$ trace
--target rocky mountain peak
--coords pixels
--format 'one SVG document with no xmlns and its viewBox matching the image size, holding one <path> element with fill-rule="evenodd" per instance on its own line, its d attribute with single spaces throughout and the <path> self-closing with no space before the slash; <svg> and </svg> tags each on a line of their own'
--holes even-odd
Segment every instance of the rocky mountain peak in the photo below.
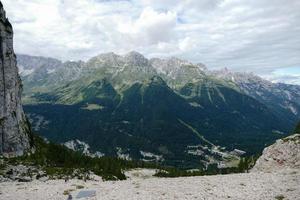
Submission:
<svg viewBox="0 0 300 200">
<path fill-rule="evenodd" d="M 88 65 L 86 66 L 91 66 L 95 68 L 96 68 L 103 66 L 118 67 L 123 63 L 121 56 L 118 55 L 112 52 L 110 52 L 106 53 L 100 54 L 88 60 L 86 64 Z"/>
<path fill-rule="evenodd" d="M 6 14 L 5 10 L 4 10 L 2 2 L 0 2 L 0 17 L 2 21 L 7 21 Z"/>
<path fill-rule="evenodd" d="M 0 50 L 0 155 L 9 156 L 17 156 L 22 155 L 31 148 L 31 142 L 30 138 L 31 132 L 22 107 L 21 102 L 21 92 L 22 94 L 21 80 L 18 74 L 18 70 L 16 60 L 16 56 L 13 49 L 13 31 L 11 26 L 5 14 L 2 4 L 0 6 L 0 43 L 1 41 Z"/>
<path fill-rule="evenodd" d="M 197 63 L 196 65 L 203 71 L 208 71 L 208 69 L 205 64 L 201 63 Z"/>
<path fill-rule="evenodd" d="M 108 62 L 112 62 L 113 63 L 120 59 L 121 57 L 121 56 L 116 54 L 113 52 L 107 52 L 109 53 L 104 53 L 97 56 L 91 59 L 96 59 Z"/>
<path fill-rule="evenodd" d="M 152 64 L 156 67 L 161 69 L 162 70 L 170 70 L 170 68 L 176 69 L 174 68 L 179 68 L 185 65 L 194 65 L 191 62 L 177 58 L 178 57 L 171 57 L 169 58 L 164 58 L 166 59 L 158 58 L 153 58 L 150 60 Z"/>
<path fill-rule="evenodd" d="M 202 65 L 194 64 L 188 61 L 180 59 L 176 57 L 172 57 L 164 59 L 157 58 L 153 58 L 150 60 L 151 64 L 158 72 L 158 73 L 166 75 L 171 78 L 173 79 L 177 79 L 178 77 L 185 76 L 185 75 L 193 77 L 196 75 L 198 76 L 198 75 L 202 74 L 204 69 L 205 69 L 204 65 Z"/>
<path fill-rule="evenodd" d="M 254 82 L 259 83 L 263 82 L 266 84 L 272 84 L 272 83 L 258 76 L 251 72 L 236 72 L 232 71 L 226 67 L 224 69 L 212 71 L 211 73 L 219 78 L 221 78 L 235 82 L 239 83 L 242 82 L 246 83 L 247 82 Z"/>
<path fill-rule="evenodd" d="M 62 62 L 56 59 L 52 58 L 43 57 L 39 56 L 31 56 L 19 54 L 17 56 L 17 61 L 19 69 L 19 72 L 21 76 L 26 76 L 31 74 L 35 72 L 36 71 L 43 71 L 46 73 L 50 73 L 62 67 Z"/>
<path fill-rule="evenodd" d="M 0 19 L 3 24 L 4 24 L 7 31 L 12 33 L 13 29 L 12 31 L 12 26 L 9 21 L 6 17 L 6 13 L 1 2 L 0 3 L 1 3 L 0 8 Z"/>
<path fill-rule="evenodd" d="M 128 52 L 126 55 L 125 53 L 125 57 L 130 57 L 141 58 L 145 58 L 144 55 L 136 51 L 132 51 Z"/>
<path fill-rule="evenodd" d="M 134 51 L 132 51 L 130 52 L 124 56 L 125 62 L 128 64 L 136 66 L 148 66 L 149 64 L 149 63 L 148 59 L 143 56 L 143 55 L 138 52 Z"/>
<path fill-rule="evenodd" d="M 271 82 L 258 76 L 251 72 L 236 72 L 232 71 L 227 68 L 223 69 L 209 72 L 207 73 L 219 79 L 226 81 L 234 82 L 233 83 L 238 85 L 246 94 L 253 96 L 260 96 L 265 94 L 273 90 L 277 87 Z M 264 98 L 269 98 L 268 94 L 267 96 L 263 97 Z"/>
</svg>

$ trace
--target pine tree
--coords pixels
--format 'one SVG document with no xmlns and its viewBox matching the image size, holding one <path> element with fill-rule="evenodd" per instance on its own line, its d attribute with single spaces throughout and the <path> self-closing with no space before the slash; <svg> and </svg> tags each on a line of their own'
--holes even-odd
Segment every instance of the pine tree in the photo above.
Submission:
<svg viewBox="0 0 300 200">
<path fill-rule="evenodd" d="M 296 127 L 294 133 L 299 133 L 300 135 L 300 122 L 299 122 Z"/>
</svg>

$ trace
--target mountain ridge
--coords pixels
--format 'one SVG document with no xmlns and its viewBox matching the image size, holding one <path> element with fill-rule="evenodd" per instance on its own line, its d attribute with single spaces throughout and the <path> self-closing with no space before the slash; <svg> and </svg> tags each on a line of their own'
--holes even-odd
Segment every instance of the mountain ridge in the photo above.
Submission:
<svg viewBox="0 0 300 200">
<path fill-rule="evenodd" d="M 156 58 L 148 59 L 141 54 L 133 51 L 121 56 L 112 52 L 98 55 L 90 59 L 86 62 L 81 61 L 77 62 L 68 62 L 60 63 L 64 66 L 57 67 L 57 72 L 53 72 L 53 66 L 45 70 L 49 73 L 32 72 L 32 75 L 28 74 L 24 75 L 20 69 L 21 75 L 24 80 L 24 84 L 30 86 L 25 88 L 25 94 L 32 91 L 27 91 L 30 87 L 35 92 L 40 90 L 43 92 L 48 88 L 54 88 L 67 82 L 74 80 L 78 80 L 82 77 L 84 79 L 96 79 L 107 78 L 117 89 L 121 89 L 137 81 L 142 81 L 156 75 L 161 76 L 171 88 L 178 91 L 187 83 L 196 82 L 202 79 L 212 79 L 212 81 L 222 82 L 228 86 L 237 89 L 267 105 L 280 116 L 283 117 L 282 113 L 289 113 L 285 117 L 291 119 L 289 123 L 291 126 L 295 119 L 300 117 L 300 90 L 300 86 L 280 83 L 273 83 L 262 78 L 252 73 L 248 73 L 232 72 L 227 69 L 210 71 L 202 64 L 194 64 L 190 62 L 173 57 L 165 59 Z M 24 59 L 18 59 L 19 65 L 24 66 Z M 32 57 L 39 59 L 44 57 Z M 45 65 L 45 69 L 50 67 Z M 51 58 L 43 58 L 47 60 Z"/>
<path fill-rule="evenodd" d="M 223 158 L 217 157 L 212 145 L 205 146 L 198 140 L 202 137 L 209 141 L 222 152 L 229 155 L 232 150 L 239 149 L 250 155 L 260 152 L 264 147 L 290 132 L 296 121 L 300 118 L 297 100 L 300 89 L 296 86 L 282 85 L 278 88 L 276 84 L 268 83 L 253 75 L 233 73 L 237 77 L 234 81 L 230 78 L 223 72 L 210 71 L 202 64 L 195 64 L 175 58 L 165 59 L 148 59 L 136 52 L 130 52 L 122 56 L 112 53 L 101 54 L 90 59 L 86 62 L 65 62 L 56 71 L 41 74 L 33 72 L 32 74 L 23 76 L 25 90 L 24 95 L 26 112 L 30 115 L 34 126 L 41 124 L 39 131 L 44 136 L 57 142 L 63 143 L 77 139 L 86 143 L 90 146 L 92 151 L 98 151 L 112 156 L 125 155 L 137 159 L 144 159 L 140 152 L 145 152 L 162 157 L 165 163 L 172 165 L 195 166 L 200 165 L 204 167 L 211 156 L 212 163 L 224 162 Z M 36 83 L 32 82 L 36 77 L 43 76 L 42 82 Z M 296 112 L 290 110 L 287 102 L 291 103 Z M 278 99 L 278 93 L 290 94 Z M 257 88 L 261 88 L 262 95 L 256 95 Z M 196 145 L 194 141 L 200 142 Z"/>
<path fill-rule="evenodd" d="M 281 82 L 272 82 L 265 79 L 258 75 L 253 72 L 238 72 L 232 71 L 227 68 L 226 67 L 218 70 L 210 70 L 207 66 L 202 63 L 197 63 L 191 62 L 187 60 L 172 56 L 170 57 L 157 57 L 147 58 L 140 53 L 135 51 L 131 51 L 125 54 L 117 54 L 113 52 L 102 53 L 97 55 L 90 58 L 85 61 L 80 60 L 70 60 L 62 61 L 56 58 L 43 56 L 39 56 L 23 54 L 17 54 L 18 59 L 18 63 L 24 63 L 24 58 L 28 57 L 29 58 L 34 59 L 47 60 L 51 60 L 59 62 L 63 64 L 64 63 L 72 62 L 75 63 L 87 63 L 93 60 L 102 59 L 102 60 L 111 61 L 113 61 L 109 59 L 122 59 L 131 54 L 141 55 L 142 57 L 152 63 L 158 60 L 159 61 L 166 62 L 166 63 L 170 62 L 174 62 L 174 60 L 177 60 L 180 64 L 184 64 L 184 63 L 188 65 L 198 66 L 202 71 L 208 71 L 212 72 L 209 74 L 216 74 L 220 75 L 225 72 L 224 77 L 229 74 L 234 75 L 242 75 L 249 78 L 252 77 L 256 77 L 274 84 L 281 84 L 295 86 L 297 87 L 299 85 L 285 83 Z"/>
</svg>

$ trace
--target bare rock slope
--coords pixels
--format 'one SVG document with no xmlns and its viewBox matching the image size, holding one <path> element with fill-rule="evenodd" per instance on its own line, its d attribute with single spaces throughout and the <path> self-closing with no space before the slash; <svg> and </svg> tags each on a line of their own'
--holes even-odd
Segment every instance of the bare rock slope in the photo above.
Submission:
<svg viewBox="0 0 300 200">
<path fill-rule="evenodd" d="M 0 182 L 0 199 L 11 200 L 21 199 L 58 200 L 67 199 L 67 194 L 71 194 L 75 199 L 80 192 L 94 191 L 96 196 L 84 199 L 97 200 L 135 200 L 139 199 L 148 200 L 158 199 L 163 200 L 188 200 L 192 199 L 199 200 L 274 200 L 278 199 L 291 200 L 299 199 L 300 193 L 299 187 L 300 181 L 300 174 L 257 173 L 250 173 L 194 177 L 164 178 L 151 177 L 151 173 L 146 170 L 134 170 L 128 180 L 122 181 L 108 181 L 104 182 L 100 180 L 88 181 L 73 179 L 66 183 L 64 180 L 51 180 L 45 181 L 37 180 L 30 182 L 18 182 L 14 181 L 6 182 Z"/>
<path fill-rule="evenodd" d="M 253 171 L 272 172 L 276 172 L 292 170 L 300 170 L 300 134 L 295 134 L 290 136 L 276 141 L 276 143 L 266 148 L 263 152 L 262 156 L 257 160 L 256 164 L 252 170 Z"/>
<path fill-rule="evenodd" d="M 21 80 L 18 74 L 18 70 L 16 61 L 16 57 L 13 48 L 13 31 L 12 27 L 10 23 L 6 17 L 5 11 L 1 2 L 0 3 L 0 155 L 9 156 L 14 156 L 23 155 L 26 151 L 30 149 L 30 131 L 21 103 L 21 95 L 22 89 L 21 84 Z"/>
</svg>

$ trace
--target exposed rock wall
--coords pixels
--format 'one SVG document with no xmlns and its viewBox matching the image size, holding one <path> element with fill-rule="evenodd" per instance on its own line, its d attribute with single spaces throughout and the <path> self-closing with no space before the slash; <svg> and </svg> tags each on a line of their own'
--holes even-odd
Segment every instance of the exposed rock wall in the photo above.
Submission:
<svg viewBox="0 0 300 200">
<path fill-rule="evenodd" d="M 276 143 L 264 149 L 262 156 L 258 159 L 252 171 L 273 172 L 280 172 L 282 169 L 283 171 L 290 170 L 300 170 L 300 134 L 295 134 L 290 136 L 276 141 Z"/>
<path fill-rule="evenodd" d="M 1 2 L 0 3 L 0 155 L 9 156 L 7 157 L 23 155 L 23 154 L 30 149 L 30 129 L 23 111 L 21 103 L 21 99 L 22 87 L 21 80 L 18 74 L 18 69 L 16 63 L 16 57 L 13 48 L 13 31 L 12 27 L 10 23 L 6 17 L 5 11 Z"/>
</svg>

